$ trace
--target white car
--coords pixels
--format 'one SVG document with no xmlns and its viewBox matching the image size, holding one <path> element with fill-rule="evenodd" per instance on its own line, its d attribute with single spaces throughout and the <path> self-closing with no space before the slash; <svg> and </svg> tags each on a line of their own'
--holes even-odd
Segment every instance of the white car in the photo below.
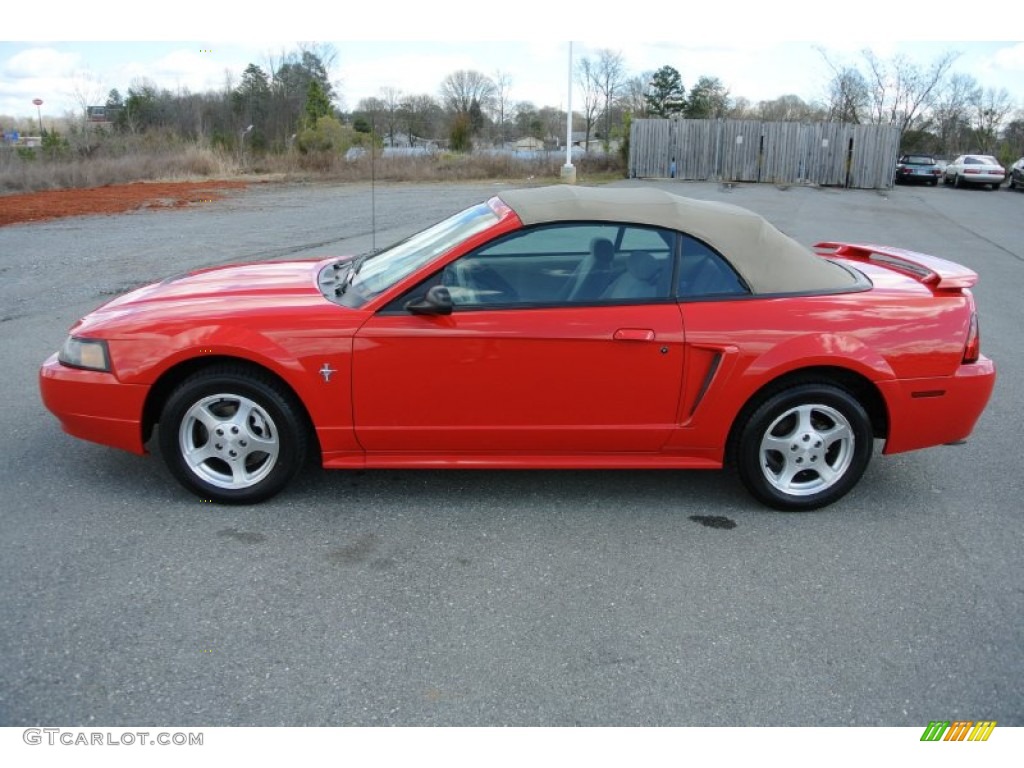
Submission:
<svg viewBox="0 0 1024 768">
<path fill-rule="evenodd" d="M 981 185 L 991 185 L 992 189 L 998 189 L 1006 177 L 1006 171 L 994 157 L 985 155 L 961 155 L 945 167 L 944 182 L 959 187 L 976 184 Z"/>
</svg>

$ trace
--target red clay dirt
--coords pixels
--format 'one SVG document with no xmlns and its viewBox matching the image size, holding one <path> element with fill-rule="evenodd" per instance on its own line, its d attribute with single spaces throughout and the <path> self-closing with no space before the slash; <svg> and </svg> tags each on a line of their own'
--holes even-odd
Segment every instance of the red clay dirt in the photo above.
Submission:
<svg viewBox="0 0 1024 768">
<path fill-rule="evenodd" d="M 92 188 L 49 190 L 31 193 L 0 196 L 0 226 L 18 223 L 40 221 L 70 216 L 98 214 L 113 214 L 148 208 L 177 207 L 208 202 L 221 197 L 229 190 L 247 187 L 248 181 L 208 181 L 204 182 L 141 182 Z"/>
</svg>

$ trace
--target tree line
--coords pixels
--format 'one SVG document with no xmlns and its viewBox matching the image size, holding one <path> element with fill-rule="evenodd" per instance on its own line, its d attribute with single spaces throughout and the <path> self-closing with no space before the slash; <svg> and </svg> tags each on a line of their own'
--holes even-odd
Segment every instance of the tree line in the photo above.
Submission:
<svg viewBox="0 0 1024 768">
<path fill-rule="evenodd" d="M 160 88 L 148 80 L 134 81 L 123 95 L 116 89 L 110 90 L 105 105 L 114 133 L 203 142 L 232 152 L 342 152 L 353 145 L 381 144 L 412 147 L 433 144 L 464 152 L 482 144 L 496 146 L 528 137 L 557 146 L 565 135 L 565 110 L 512 98 L 514 82 L 506 71 L 488 75 L 475 70 L 459 70 L 444 77 L 436 93 L 411 94 L 394 87 L 381 87 L 378 96 L 361 99 L 351 112 L 337 108 L 342 96 L 329 77 L 338 53 L 329 45 L 304 45 L 261 66 L 250 62 L 236 83 L 229 75 L 222 90 L 198 93 Z M 634 118 L 729 118 L 777 121 L 869 123 L 897 125 L 903 133 L 903 150 L 951 156 L 965 151 L 999 155 L 1006 163 L 1024 155 L 1024 112 L 1004 90 L 983 87 L 974 77 L 955 71 L 956 52 L 947 52 L 925 65 L 900 55 L 885 59 L 866 49 L 855 62 L 839 62 L 821 48 L 823 97 L 809 102 L 791 93 L 756 103 L 733 93 L 717 76 L 699 75 L 687 89 L 680 70 L 667 64 L 652 72 L 630 73 L 621 52 L 603 49 L 575 62 L 573 128 L 585 148 L 602 144 L 605 150 L 628 139 L 629 123 Z M 102 141 L 102 132 L 92 131 L 92 142 Z"/>
</svg>

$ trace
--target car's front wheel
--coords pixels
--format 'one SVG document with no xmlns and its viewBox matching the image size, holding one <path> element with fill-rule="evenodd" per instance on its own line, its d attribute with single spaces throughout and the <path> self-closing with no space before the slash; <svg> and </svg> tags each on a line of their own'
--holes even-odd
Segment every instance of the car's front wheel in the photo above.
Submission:
<svg viewBox="0 0 1024 768">
<path fill-rule="evenodd" d="M 873 436 L 870 420 L 862 405 L 846 390 L 829 383 L 804 383 L 774 394 L 758 406 L 743 425 L 738 439 L 737 468 L 742 482 L 755 497 L 773 508 L 792 511 L 813 510 L 835 502 L 853 488 L 867 467 L 873 450 Z"/>
<path fill-rule="evenodd" d="M 283 489 L 304 463 L 308 441 L 305 420 L 293 396 L 271 377 L 257 370 L 228 365 L 203 370 L 183 381 L 168 398 L 162 410 L 159 432 L 160 449 L 171 473 L 188 489 L 202 498 L 224 503 L 255 503 L 269 498 Z"/>
</svg>

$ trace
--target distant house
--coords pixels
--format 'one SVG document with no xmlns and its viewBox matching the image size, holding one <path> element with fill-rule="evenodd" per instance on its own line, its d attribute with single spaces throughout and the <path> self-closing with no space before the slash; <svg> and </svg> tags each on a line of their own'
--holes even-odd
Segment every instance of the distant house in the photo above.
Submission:
<svg viewBox="0 0 1024 768">
<path fill-rule="evenodd" d="M 603 139 L 599 138 L 595 138 L 593 131 L 588 143 L 585 131 L 573 131 L 571 135 L 572 146 L 584 152 L 597 153 L 605 153 L 605 143 Z M 614 139 L 609 142 L 608 152 L 617 152 L 622 141 Z M 561 147 L 564 140 L 564 135 L 558 138 L 557 147 Z"/>
<path fill-rule="evenodd" d="M 116 119 L 121 109 L 120 107 L 112 106 L 88 106 L 86 111 L 88 123 L 111 123 Z"/>
<path fill-rule="evenodd" d="M 534 137 L 523 137 L 514 142 L 512 146 L 513 150 L 518 152 L 527 151 L 542 151 L 545 149 L 545 145 L 543 141 Z"/>
<path fill-rule="evenodd" d="M 439 147 L 439 141 L 399 132 L 395 132 L 392 140 L 392 136 L 388 134 L 384 134 L 382 138 L 383 146 L 393 148 L 424 148 L 430 151 L 436 151 Z"/>
</svg>

